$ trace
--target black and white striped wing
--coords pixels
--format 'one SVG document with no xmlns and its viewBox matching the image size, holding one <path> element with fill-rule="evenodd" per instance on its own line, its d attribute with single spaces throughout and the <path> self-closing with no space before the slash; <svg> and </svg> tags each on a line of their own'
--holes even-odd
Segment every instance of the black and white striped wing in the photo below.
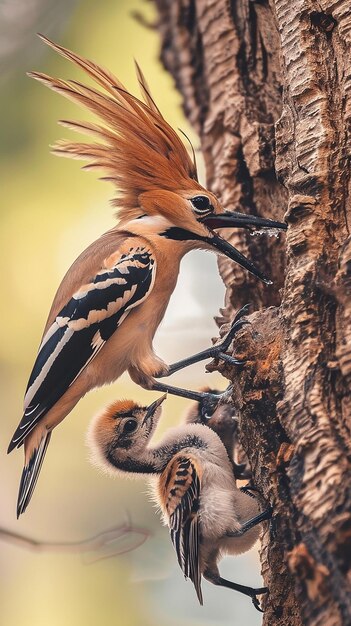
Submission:
<svg viewBox="0 0 351 626">
<path fill-rule="evenodd" d="M 161 485 L 161 495 L 164 505 L 169 517 L 170 536 L 177 555 L 178 561 L 185 577 L 190 579 L 194 584 L 200 604 L 203 604 L 201 585 L 201 575 L 199 558 L 200 530 L 199 510 L 201 486 L 201 469 L 196 459 L 190 455 L 185 456 L 180 454 L 171 461 L 165 470 Z"/>
<path fill-rule="evenodd" d="M 131 309 L 143 302 L 151 292 L 155 280 L 156 264 L 154 255 L 148 247 L 128 248 L 128 254 L 115 254 L 105 260 L 105 266 L 88 283 L 81 286 L 61 310 L 43 338 L 27 387 L 25 399 L 25 412 L 10 444 L 9 451 L 20 445 L 41 417 L 45 415 L 66 391 L 82 371 L 97 354 L 123 321 Z"/>
</svg>

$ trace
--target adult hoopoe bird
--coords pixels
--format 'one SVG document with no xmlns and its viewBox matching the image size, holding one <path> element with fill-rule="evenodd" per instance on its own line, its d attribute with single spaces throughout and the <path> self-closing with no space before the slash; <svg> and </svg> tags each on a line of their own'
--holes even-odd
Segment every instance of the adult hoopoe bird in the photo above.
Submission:
<svg viewBox="0 0 351 626">
<path fill-rule="evenodd" d="M 190 250 L 200 248 L 224 254 L 244 267 L 266 283 L 270 282 L 254 265 L 213 230 L 229 226 L 285 229 L 285 224 L 253 216 L 225 212 L 215 196 L 198 183 L 195 165 L 178 136 L 162 117 L 151 96 L 143 75 L 137 66 L 137 72 L 144 102 L 131 95 L 111 72 L 42 37 L 43 41 L 64 57 L 79 66 L 102 87 L 103 91 L 72 80 L 61 80 L 39 73 L 29 74 L 55 91 L 92 111 L 102 120 L 102 124 L 62 121 L 61 125 L 96 138 L 93 143 L 59 141 L 52 151 L 58 155 L 89 160 L 85 168 L 105 170 L 105 179 L 114 183 L 118 190 L 118 198 L 112 201 L 118 209 L 118 224 L 89 246 L 72 265 L 63 280 L 54 299 L 25 395 L 24 414 L 9 446 L 9 451 L 24 444 L 25 464 L 20 485 L 17 508 L 18 515 L 24 512 L 33 492 L 53 428 L 63 420 L 83 395 L 93 388 L 115 381 L 126 369 L 135 382 L 148 389 L 165 390 L 195 399 L 204 396 L 155 382 L 155 378 L 166 376 L 187 365 L 208 357 L 219 356 L 228 346 L 228 341 L 169 367 L 154 354 L 152 347 L 153 336 L 164 315 L 170 296 L 176 285 L 181 258 Z M 240 319 L 233 332 L 241 325 Z"/>
<path fill-rule="evenodd" d="M 113 473 L 119 472 L 123 475 L 150 476 L 154 498 L 159 506 L 165 523 L 169 527 L 171 539 L 176 552 L 179 564 L 185 576 L 193 582 L 200 603 L 203 603 L 201 587 L 202 575 L 213 584 L 230 588 L 249 596 L 257 609 L 261 611 L 257 596 L 268 592 L 267 588 L 252 588 L 229 581 L 221 577 L 218 568 L 218 563 L 223 556 L 243 553 L 251 548 L 258 538 L 258 524 L 272 516 L 271 507 L 260 513 L 256 500 L 237 488 L 232 465 L 225 448 L 217 434 L 205 425 L 197 424 L 185 424 L 169 429 L 157 447 L 152 445 L 152 438 L 160 416 L 160 405 L 165 399 L 165 395 L 147 407 L 142 407 L 131 401 L 117 401 L 94 418 L 88 432 L 88 439 L 92 452 L 92 459 L 95 464 Z"/>
</svg>

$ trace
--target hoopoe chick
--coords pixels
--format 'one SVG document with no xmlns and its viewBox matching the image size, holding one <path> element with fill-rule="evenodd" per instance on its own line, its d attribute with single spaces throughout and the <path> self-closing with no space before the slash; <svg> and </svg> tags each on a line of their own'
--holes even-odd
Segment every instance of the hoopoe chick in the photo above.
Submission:
<svg viewBox="0 0 351 626">
<path fill-rule="evenodd" d="M 85 71 L 95 82 L 98 88 L 85 85 L 79 81 L 53 78 L 41 73 L 31 73 L 32 77 L 95 114 L 102 123 L 63 121 L 65 127 L 95 137 L 92 143 L 60 141 L 54 147 L 54 154 L 90 161 L 85 169 L 103 169 L 105 178 L 116 186 L 119 197 L 112 202 L 118 208 L 118 223 L 94 242 L 78 257 L 65 276 L 54 299 L 26 391 L 23 416 L 13 436 L 8 452 L 24 444 L 25 460 L 18 496 L 17 516 L 24 512 L 32 496 L 53 429 L 69 414 L 80 399 L 92 389 L 116 381 L 126 370 L 136 383 L 146 388 L 169 392 L 194 399 L 203 397 L 197 393 L 157 382 L 155 378 L 167 376 L 182 368 L 207 358 L 231 358 L 225 354 L 231 334 L 223 343 L 171 365 L 164 363 L 153 351 L 152 341 L 176 285 L 182 256 L 195 248 L 208 250 L 225 255 L 267 283 L 271 282 L 255 265 L 214 231 L 225 227 L 285 229 L 287 225 L 259 217 L 224 211 L 217 198 L 198 183 L 196 166 L 179 137 L 163 118 L 152 97 L 142 72 L 136 67 L 143 101 L 130 94 L 110 71 L 42 37 L 43 41 L 61 55 Z M 234 334 L 241 324 L 239 319 L 230 331 Z M 209 402 L 215 403 L 218 399 L 209 397 Z"/>
<path fill-rule="evenodd" d="M 238 441 L 238 420 L 233 410 L 232 404 L 228 403 L 223 403 L 218 406 L 211 415 L 207 416 L 203 408 L 201 399 L 192 405 L 186 412 L 184 416 L 184 423 L 202 424 L 210 428 L 218 435 L 226 449 L 229 458 L 232 462 L 234 475 L 236 479 L 247 480 L 251 478 L 251 472 L 248 464 L 248 460 Z M 220 395 L 221 391 L 208 387 L 203 387 L 200 392 Z"/>
<path fill-rule="evenodd" d="M 251 597 L 255 608 L 261 610 L 257 596 L 267 593 L 267 587 L 252 588 L 229 581 L 221 577 L 218 568 L 218 563 L 223 556 L 243 553 L 251 548 L 258 538 L 258 524 L 271 516 L 271 508 L 260 513 L 256 501 L 240 491 L 237 487 L 231 464 L 224 446 L 214 431 L 200 424 L 187 424 L 169 429 L 158 445 L 152 445 L 152 438 L 161 413 L 160 405 L 167 396 L 163 396 L 147 407 L 142 407 L 131 401 L 117 401 L 94 418 L 88 431 L 88 441 L 92 450 L 92 461 L 109 471 L 138 476 L 148 476 L 151 480 L 154 497 L 161 510 L 164 522 L 169 527 L 171 540 L 176 552 L 179 564 L 185 576 L 193 582 L 200 604 L 203 603 L 201 584 L 202 576 L 214 584 L 232 589 Z"/>
</svg>

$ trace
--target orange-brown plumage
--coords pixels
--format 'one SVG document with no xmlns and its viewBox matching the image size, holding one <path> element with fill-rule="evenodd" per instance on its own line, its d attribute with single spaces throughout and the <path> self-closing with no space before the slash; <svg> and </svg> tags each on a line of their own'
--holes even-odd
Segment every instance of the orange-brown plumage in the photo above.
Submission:
<svg viewBox="0 0 351 626">
<path fill-rule="evenodd" d="M 128 92 L 119 80 L 108 70 L 54 43 L 42 35 L 42 40 L 57 52 L 87 72 L 105 92 L 85 85 L 76 81 L 53 78 L 43 73 L 33 72 L 28 74 L 71 100 L 87 108 L 101 119 L 104 125 L 81 122 L 62 121 L 63 125 L 78 132 L 96 136 L 101 141 L 94 143 L 71 142 L 66 140 L 58 141 L 53 147 L 53 151 L 56 155 L 89 160 L 89 165 L 84 169 L 104 169 L 107 175 L 103 178 L 114 183 L 118 190 L 118 197 L 111 202 L 119 208 L 118 215 L 121 221 L 142 215 L 138 198 L 143 192 L 158 189 L 174 191 L 190 189 L 203 189 L 197 182 L 196 167 L 179 137 L 161 115 L 150 94 L 148 86 L 140 69 L 137 64 L 137 74 L 143 97 L 143 102 Z"/>
<path fill-rule="evenodd" d="M 225 227 L 285 227 L 279 223 L 252 216 L 226 212 L 215 197 L 197 182 L 196 167 L 179 137 L 163 118 L 152 98 L 140 68 L 136 69 L 145 103 L 129 93 L 111 72 L 42 37 L 43 41 L 60 54 L 86 71 L 102 90 L 87 86 L 75 80 L 60 80 L 37 72 L 29 75 L 99 116 L 102 123 L 62 121 L 63 126 L 95 136 L 97 141 L 90 143 L 60 141 L 53 147 L 56 154 L 89 160 L 88 168 L 103 168 L 106 178 L 114 183 L 119 195 L 113 202 L 118 208 L 118 224 L 90 245 L 71 266 L 63 280 L 55 297 L 26 391 L 23 416 L 9 445 L 8 451 L 25 444 L 25 463 L 19 491 L 18 515 L 24 512 L 32 496 L 53 429 L 69 414 L 80 399 L 91 389 L 115 381 L 126 369 L 134 381 L 148 389 L 169 390 L 176 394 L 197 399 L 198 393 L 161 384 L 155 380 L 196 362 L 216 355 L 221 359 L 222 343 L 168 367 L 153 351 L 152 340 L 166 310 L 169 299 L 176 285 L 181 258 L 194 247 L 222 254 L 237 262 L 266 283 L 270 282 L 254 265 L 227 242 L 216 234 L 215 229 Z"/>
<path fill-rule="evenodd" d="M 172 460 L 168 465 L 165 471 L 161 475 L 157 486 L 157 490 L 160 506 L 163 512 L 170 517 L 175 511 L 181 502 L 189 488 L 192 486 L 195 475 L 201 482 L 202 468 L 195 457 L 187 452 L 187 466 L 184 470 L 184 456 L 180 451 Z"/>
<path fill-rule="evenodd" d="M 141 408 L 141 406 L 131 400 L 121 399 L 116 401 L 115 401 L 105 408 L 104 414 L 104 418 L 108 421 L 113 418 L 120 414 L 126 413 L 135 409 Z"/>
<path fill-rule="evenodd" d="M 106 407 L 99 420 L 94 425 L 95 429 L 94 436 L 98 438 L 100 442 L 107 446 L 115 429 L 117 419 L 119 416 L 140 408 L 135 402 L 128 400 L 117 400 Z"/>
<path fill-rule="evenodd" d="M 153 438 L 161 413 L 160 406 L 164 400 L 165 395 L 145 408 L 133 403 L 125 414 L 120 408 L 114 416 L 114 426 L 107 431 L 104 426 L 110 409 L 103 411 L 95 417 L 90 427 L 88 440 L 92 450 L 92 461 L 107 471 L 135 477 L 144 475 L 151 477 L 152 495 L 161 511 L 164 523 L 169 527 L 171 540 L 175 549 L 178 561 L 185 577 L 193 582 L 200 603 L 203 603 L 201 584 L 202 577 L 217 585 L 227 586 L 251 597 L 255 606 L 260 610 L 257 595 L 267 593 L 267 588 L 255 589 L 227 581 L 220 576 L 218 564 L 223 556 L 239 554 L 251 548 L 258 536 L 257 524 L 271 516 L 271 508 L 259 514 L 258 503 L 237 487 L 230 462 L 223 445 L 216 433 L 202 424 L 185 424 L 168 430 L 157 446 L 153 444 Z M 114 408 L 124 406 L 115 402 Z"/>
</svg>

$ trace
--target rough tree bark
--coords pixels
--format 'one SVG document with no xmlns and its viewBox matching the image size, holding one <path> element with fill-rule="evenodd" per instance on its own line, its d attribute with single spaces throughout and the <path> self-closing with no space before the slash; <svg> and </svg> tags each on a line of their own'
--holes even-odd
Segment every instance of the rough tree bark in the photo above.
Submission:
<svg viewBox="0 0 351 626">
<path fill-rule="evenodd" d="M 274 506 L 274 527 L 264 533 L 261 552 L 262 572 L 270 591 L 263 622 L 267 626 L 351 625 L 351 523 L 350 444 L 351 312 L 351 241 L 348 225 L 350 210 L 351 45 L 351 0 L 157 0 L 163 63 L 172 74 L 183 97 L 185 112 L 199 134 L 205 160 L 208 186 L 218 195 L 225 207 L 287 220 L 289 226 L 286 241 L 234 232 L 230 239 L 275 280 L 272 288 L 262 285 L 225 259 L 219 263 L 220 271 L 227 288 L 226 305 L 217 323 L 227 322 L 239 306 L 252 301 L 255 311 L 250 316 L 251 325 L 242 330 L 233 348 L 249 360 L 243 368 L 221 370 L 234 385 L 233 402 L 241 418 L 241 441 L 251 463 L 255 482 Z"/>
</svg>

